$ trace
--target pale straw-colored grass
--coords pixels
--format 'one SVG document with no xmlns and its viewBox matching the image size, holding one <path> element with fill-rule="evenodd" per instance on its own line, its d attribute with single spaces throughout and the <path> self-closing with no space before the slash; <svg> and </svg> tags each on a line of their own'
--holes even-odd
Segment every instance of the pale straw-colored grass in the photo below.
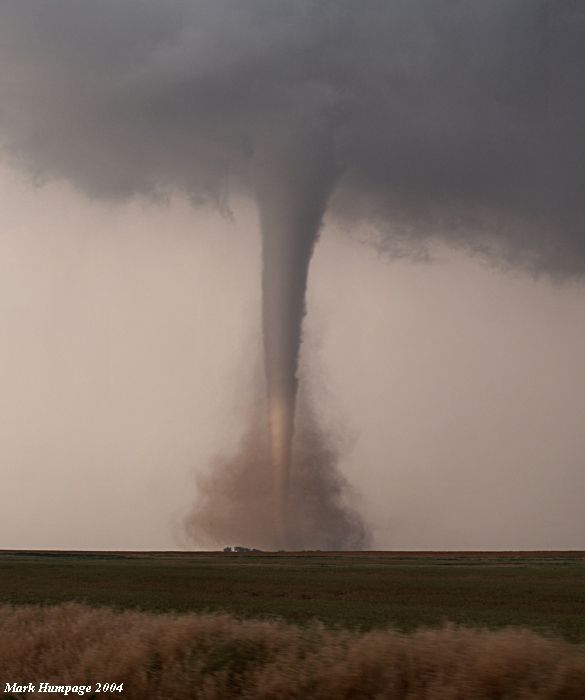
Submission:
<svg viewBox="0 0 585 700">
<path fill-rule="evenodd" d="M 83 685 L 108 682 L 124 683 L 123 700 L 229 700 L 233 698 L 255 700 L 289 698 L 331 700 L 370 698 L 404 700 L 585 700 L 585 652 L 581 647 L 521 629 L 495 631 L 447 626 L 441 629 L 425 629 L 406 634 L 389 630 L 364 633 L 327 629 L 317 624 L 304 628 L 274 621 L 240 620 L 228 615 L 158 614 L 91 608 L 74 603 L 51 607 L 29 606 L 0 606 L 0 695 L 6 683 L 50 681 L 55 684 Z M 48 698 L 48 694 L 29 694 L 25 697 Z"/>
</svg>

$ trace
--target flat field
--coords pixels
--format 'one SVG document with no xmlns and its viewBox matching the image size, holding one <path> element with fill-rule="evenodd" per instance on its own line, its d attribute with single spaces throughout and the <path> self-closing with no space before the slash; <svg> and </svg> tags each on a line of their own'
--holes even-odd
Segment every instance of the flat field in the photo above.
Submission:
<svg viewBox="0 0 585 700">
<path fill-rule="evenodd" d="M 572 642 L 585 643 L 585 552 L 326 552 L 225 554 L 221 553 L 60 552 L 0 551 L 0 604 L 55 604 L 72 600 L 94 606 L 151 611 L 227 612 L 242 618 L 281 618 L 289 622 L 304 624 L 317 618 L 327 626 L 366 630 L 390 627 L 407 632 L 421 626 L 441 626 L 446 621 L 472 626 L 499 628 L 507 626 L 524 627 L 540 632 L 557 634 Z"/>
</svg>

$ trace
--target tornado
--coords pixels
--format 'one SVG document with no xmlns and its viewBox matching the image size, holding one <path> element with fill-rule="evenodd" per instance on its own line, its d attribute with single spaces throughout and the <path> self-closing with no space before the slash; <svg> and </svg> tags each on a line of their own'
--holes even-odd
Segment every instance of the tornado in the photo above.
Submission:
<svg viewBox="0 0 585 700">
<path fill-rule="evenodd" d="M 328 199 L 336 179 L 332 146 L 325 127 L 310 129 L 301 127 L 296 129 L 277 129 L 269 135 L 264 135 L 256 153 L 254 178 L 262 241 L 262 324 L 267 403 L 267 423 L 272 471 L 275 537 L 280 546 L 286 548 L 290 538 L 289 523 L 291 468 L 295 429 L 295 413 L 298 385 L 297 375 L 302 337 L 302 323 L 306 308 L 305 300 L 309 267 L 313 250 L 319 234 Z"/>
<path fill-rule="evenodd" d="M 194 508 L 185 526 L 192 542 L 213 546 L 237 543 L 268 548 L 358 548 L 367 545 L 367 531 L 351 506 L 352 493 L 343 476 L 336 436 L 326 429 L 312 386 L 299 386 L 298 372 L 309 265 L 325 213 L 347 231 L 369 229 L 382 256 L 410 255 L 435 242 L 460 249 L 507 268 L 564 280 L 582 280 L 585 275 L 585 90 L 585 15 L 577 2 L 437 0 L 356 1 L 262 0 L 125 0 L 28 2 L 4 0 L 0 5 L 0 157 L 35 182 L 68 182 L 93 200 L 122 202 L 146 198 L 157 203 L 175 195 L 226 212 L 239 197 L 256 201 L 262 238 L 262 347 L 265 377 L 254 389 L 238 448 L 208 466 L 196 465 Z"/>
</svg>

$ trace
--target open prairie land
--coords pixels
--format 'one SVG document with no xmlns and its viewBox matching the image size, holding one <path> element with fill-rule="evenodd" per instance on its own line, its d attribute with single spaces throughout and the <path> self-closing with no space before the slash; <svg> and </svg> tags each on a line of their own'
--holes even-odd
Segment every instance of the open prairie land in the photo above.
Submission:
<svg viewBox="0 0 585 700">
<path fill-rule="evenodd" d="M 579 646 L 524 630 L 507 629 L 494 631 L 446 626 L 437 630 L 421 629 L 407 634 L 389 630 L 362 632 L 329 629 L 317 623 L 301 626 L 275 621 L 239 620 L 230 615 L 166 614 L 113 610 L 68 603 L 56 606 L 0 606 L 0 680 L 4 689 L 9 684 L 7 699 L 61 697 L 67 694 L 97 700 L 103 696 L 137 700 L 556 700 L 582 700 L 585 695 L 585 651 Z M 46 687 L 64 686 L 59 694 L 46 695 Z M 34 686 L 24 697 L 19 681 Z"/>
<path fill-rule="evenodd" d="M 0 683 L 7 699 L 24 697 L 19 682 L 36 684 L 36 690 L 25 697 L 63 697 L 40 690 L 40 684 L 80 686 L 71 693 L 95 699 L 106 696 L 138 700 L 225 700 L 334 699 L 451 700 L 581 700 L 585 697 L 585 556 L 582 552 L 480 553 L 337 552 L 261 553 L 11 552 L 0 552 Z M 95 693 L 105 683 L 124 684 L 123 692 Z"/>
<path fill-rule="evenodd" d="M 71 601 L 97 606 L 160 612 L 226 612 L 241 618 L 281 619 L 303 625 L 317 619 L 327 626 L 366 631 L 390 627 L 401 631 L 440 626 L 446 622 L 491 628 L 524 627 L 540 633 L 552 633 L 572 642 L 585 643 L 585 552 L 453 552 L 433 553 L 383 552 L 349 553 L 322 552 L 225 554 L 221 553 L 59 552 L 0 552 L 0 604 L 54 604 Z"/>
</svg>

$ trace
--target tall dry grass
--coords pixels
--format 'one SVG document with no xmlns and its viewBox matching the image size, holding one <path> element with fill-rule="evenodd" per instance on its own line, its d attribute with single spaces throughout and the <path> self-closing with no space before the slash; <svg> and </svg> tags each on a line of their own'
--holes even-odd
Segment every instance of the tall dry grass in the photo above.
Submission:
<svg viewBox="0 0 585 700">
<path fill-rule="evenodd" d="M 327 629 L 317 624 L 306 629 L 278 622 L 253 620 L 241 621 L 227 615 L 157 614 L 96 609 L 76 604 L 65 604 L 53 607 L 0 606 L 0 694 L 8 682 L 50 681 L 55 684 L 84 684 L 100 682 L 124 682 L 124 700 L 228 700 L 232 698 L 262 700 L 286 698 L 335 700 L 369 698 L 405 700 L 583 700 L 585 696 L 585 653 L 582 648 L 521 629 L 497 631 L 451 627 L 435 630 L 421 630 L 408 634 L 389 631 L 362 633 Z M 49 697 L 45 694 L 29 694 L 25 697 Z"/>
</svg>

